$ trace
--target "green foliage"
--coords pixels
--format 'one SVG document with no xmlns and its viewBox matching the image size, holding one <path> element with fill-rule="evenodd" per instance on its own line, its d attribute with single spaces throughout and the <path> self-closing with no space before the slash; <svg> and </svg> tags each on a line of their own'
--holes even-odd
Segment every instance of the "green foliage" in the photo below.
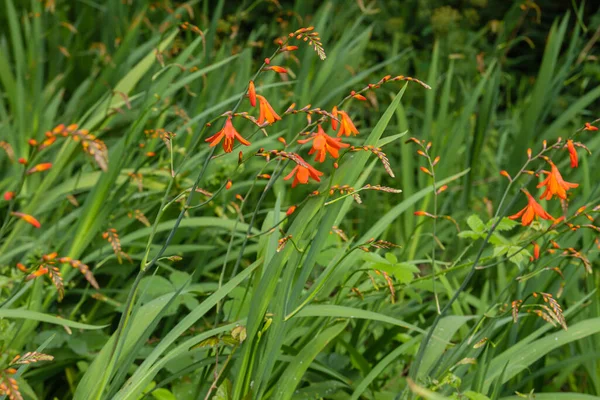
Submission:
<svg viewBox="0 0 600 400">
<path fill-rule="evenodd" d="M 11 399 L 356 399 L 597 399 L 600 395 L 599 191 L 597 114 L 600 96 L 597 45 L 600 15 L 591 2 L 391 0 L 331 1 L 79 1 L 5 1 L 0 6 L 0 397 Z M 338 158 L 327 152 L 324 163 L 317 160 L 324 136 L 312 137 L 319 124 L 334 146 L 336 137 L 334 106 L 347 113 L 360 134 L 342 135 Z M 549 159 L 573 187 L 541 201 L 539 183 L 549 176 Z M 260 111 L 248 104 L 250 80 L 282 119 L 266 125 L 258 124 Z M 234 128 L 250 145 L 208 146 L 231 115 Z M 528 205 L 523 191 L 530 193 L 542 209 L 563 220 L 535 219 L 528 225 L 517 212 Z M 292 188 L 286 176 L 307 164 L 324 173 Z M 572 168 L 566 139 L 573 139 L 580 166 Z M 278 38 L 298 48 L 278 49 Z"/>
</svg>

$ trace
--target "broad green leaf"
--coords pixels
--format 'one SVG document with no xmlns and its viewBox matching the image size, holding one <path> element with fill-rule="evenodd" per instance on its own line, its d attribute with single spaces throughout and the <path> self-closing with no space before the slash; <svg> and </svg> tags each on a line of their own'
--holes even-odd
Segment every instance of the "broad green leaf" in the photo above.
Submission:
<svg viewBox="0 0 600 400">
<path fill-rule="evenodd" d="M 467 218 L 467 223 L 470 228 L 477 233 L 481 233 L 485 232 L 486 227 L 485 225 L 478 215 L 473 214 Z"/>
</svg>

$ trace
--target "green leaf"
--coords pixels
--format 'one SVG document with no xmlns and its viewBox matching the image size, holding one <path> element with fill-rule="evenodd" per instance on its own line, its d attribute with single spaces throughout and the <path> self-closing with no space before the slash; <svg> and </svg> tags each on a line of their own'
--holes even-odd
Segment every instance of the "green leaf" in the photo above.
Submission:
<svg viewBox="0 0 600 400">
<path fill-rule="evenodd" d="M 461 238 L 468 238 L 474 240 L 476 240 L 482 238 L 482 234 L 469 230 L 465 230 L 458 233 L 458 236 Z"/>
<path fill-rule="evenodd" d="M 164 388 L 160 388 L 155 390 L 151 392 L 151 394 L 154 399 L 159 400 L 176 400 L 176 397 L 168 390 Z"/>
<path fill-rule="evenodd" d="M 505 231 L 510 230 L 519 225 L 519 223 L 506 217 L 503 217 L 498 224 L 495 229 L 497 231 Z M 491 228 L 497 220 L 497 218 L 495 218 L 491 220 L 486 224 L 487 229 L 491 229 Z"/>
<path fill-rule="evenodd" d="M 291 399 L 297 386 L 299 385 L 302 377 L 316 356 L 337 336 L 344 330 L 348 322 L 346 321 L 326 328 L 303 347 L 289 364 L 278 381 L 273 391 L 275 398 L 282 400 Z"/>
<path fill-rule="evenodd" d="M 180 336 L 234 289 L 244 281 L 258 266 L 262 264 L 262 260 L 260 259 L 250 266 L 247 267 L 241 272 L 206 299 L 195 309 L 178 322 L 160 342 L 144 360 L 122 389 L 112 399 L 125 399 L 134 400 L 141 393 L 146 384 L 152 380 L 168 360 L 176 355 L 176 353 L 166 355 L 159 360 L 159 358 Z M 172 351 L 182 351 L 180 347 Z"/>
<path fill-rule="evenodd" d="M 364 319 L 382 322 L 414 330 L 421 333 L 425 333 L 424 330 L 414 325 L 392 317 L 371 311 L 351 307 L 336 305 L 308 305 L 297 313 L 294 318 L 307 317 L 326 317 L 358 319 Z M 448 343 L 444 339 L 443 343 Z"/>
<path fill-rule="evenodd" d="M 468 390 L 470 391 L 468 391 L 461 393 L 463 397 L 465 397 L 470 400 L 489 400 L 491 399 L 487 396 L 483 394 L 472 391 Z"/>
<path fill-rule="evenodd" d="M 44 322 L 57 325 L 64 326 L 76 329 L 85 329 L 89 330 L 105 328 L 108 325 L 91 325 L 68 320 L 40 312 L 23 309 L 0 309 L 0 318 L 17 319 L 23 319 Z"/>
<path fill-rule="evenodd" d="M 467 223 L 470 228 L 477 233 L 481 233 L 485 232 L 486 228 L 485 224 L 483 222 L 478 215 L 473 214 L 467 218 Z"/>
<path fill-rule="evenodd" d="M 417 372 L 417 379 L 422 380 L 429 375 L 435 364 L 442 356 L 447 346 L 442 342 L 437 341 L 433 342 L 430 342 L 424 353 L 419 369 Z M 475 318 L 474 316 L 449 316 L 441 319 L 434 332 L 435 336 L 442 338 L 449 342 L 450 342 L 457 330 L 467 322 Z"/>
<path fill-rule="evenodd" d="M 413 348 L 421 338 L 421 336 L 416 336 L 407 342 L 399 346 L 381 360 L 377 364 L 362 381 L 359 382 L 352 395 L 351 400 L 358 400 L 371 383 L 382 373 L 385 368 L 393 362 L 401 355 L 407 352 Z"/>
<path fill-rule="evenodd" d="M 488 391 L 490 386 L 501 373 L 505 365 L 508 364 L 501 383 L 505 383 L 513 377 L 525 370 L 532 364 L 550 352 L 564 345 L 600 332 L 600 317 L 597 317 L 579 322 L 569 327 L 568 331 L 562 331 L 550 333 L 545 337 L 534 341 L 519 350 L 517 354 L 507 351 L 494 358 L 491 363 L 484 383 L 484 392 Z"/>
<path fill-rule="evenodd" d="M 600 397 L 587 394 L 575 393 L 568 393 L 563 392 L 559 393 L 535 393 L 535 400 L 600 400 Z M 515 395 L 515 396 L 502 397 L 500 400 L 523 400 L 524 398 L 520 396 Z"/>
<path fill-rule="evenodd" d="M 492 257 L 501 257 L 506 254 L 509 250 L 509 247 L 511 246 L 500 245 L 498 246 L 494 246 L 492 254 Z"/>
<path fill-rule="evenodd" d="M 373 264 L 372 267 L 373 269 L 385 272 L 394 276 L 399 282 L 403 283 L 407 283 L 411 282 L 414 278 L 414 273 L 418 273 L 419 269 L 415 266 L 411 264 L 407 263 L 392 264 L 386 263 L 382 263 L 380 264 Z"/>
<path fill-rule="evenodd" d="M 225 379 L 219 386 L 217 389 L 215 396 L 214 395 L 213 400 L 230 400 L 231 398 L 232 385 L 230 380 L 229 379 Z"/>
<path fill-rule="evenodd" d="M 391 263 L 393 264 L 398 262 L 397 257 L 391 252 L 387 252 L 385 256 L 386 260 Z"/>
<path fill-rule="evenodd" d="M 407 379 L 408 386 L 412 392 L 423 398 L 427 400 L 449 400 L 449 398 L 447 397 L 427 389 L 419 385 L 412 381 L 413 380 Z"/>
</svg>

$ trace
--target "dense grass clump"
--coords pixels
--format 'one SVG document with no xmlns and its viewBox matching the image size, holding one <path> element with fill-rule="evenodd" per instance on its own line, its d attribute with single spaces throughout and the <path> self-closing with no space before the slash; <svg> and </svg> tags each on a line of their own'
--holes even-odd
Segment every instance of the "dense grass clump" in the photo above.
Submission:
<svg viewBox="0 0 600 400">
<path fill-rule="evenodd" d="M 600 92 L 596 43 L 600 35 L 600 12 L 586 3 L 472 1 L 188 1 L 5 1 L 0 6 L 0 295 L 0 397 L 11 399 L 232 399 L 600 399 L 600 274 L 598 270 L 600 194 L 598 111 Z"/>
</svg>

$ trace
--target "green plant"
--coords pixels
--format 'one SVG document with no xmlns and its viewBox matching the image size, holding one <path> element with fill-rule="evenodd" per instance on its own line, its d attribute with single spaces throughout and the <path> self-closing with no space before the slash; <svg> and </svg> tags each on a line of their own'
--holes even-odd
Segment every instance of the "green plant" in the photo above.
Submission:
<svg viewBox="0 0 600 400">
<path fill-rule="evenodd" d="M 0 327 L 0 389 L 8 398 L 155 399 L 274 399 L 511 398 L 517 392 L 533 398 L 595 398 L 600 395 L 598 333 L 598 175 L 594 167 L 600 145 L 593 111 L 600 95 L 593 69 L 594 18 L 581 4 L 549 26 L 536 22 L 547 7 L 530 1 L 508 7 L 489 1 L 450 4 L 450 20 L 440 29 L 440 2 L 316 2 L 120 2 L 8 2 L 0 6 L 0 153 Z"/>
</svg>

